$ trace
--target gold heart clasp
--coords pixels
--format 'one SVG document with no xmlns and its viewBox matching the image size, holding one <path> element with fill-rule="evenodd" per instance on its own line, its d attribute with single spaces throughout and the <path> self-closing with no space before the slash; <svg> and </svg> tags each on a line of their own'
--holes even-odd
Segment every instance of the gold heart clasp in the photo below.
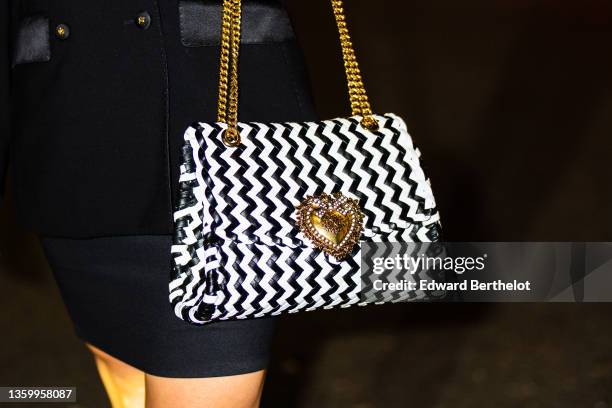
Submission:
<svg viewBox="0 0 612 408">
<path fill-rule="evenodd" d="M 340 260 L 346 257 L 358 242 L 363 230 L 363 220 L 364 216 L 356 200 L 348 198 L 339 192 L 331 195 L 324 193 L 318 196 L 309 196 L 296 207 L 296 218 L 298 227 L 304 236 L 316 247 Z"/>
</svg>

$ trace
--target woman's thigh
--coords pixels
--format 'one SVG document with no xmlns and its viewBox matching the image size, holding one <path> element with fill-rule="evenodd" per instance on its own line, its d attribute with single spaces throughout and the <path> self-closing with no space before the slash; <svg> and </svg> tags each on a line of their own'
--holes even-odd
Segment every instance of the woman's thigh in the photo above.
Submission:
<svg viewBox="0 0 612 408">
<path fill-rule="evenodd" d="M 252 408 L 259 407 L 266 370 L 233 376 L 202 378 L 172 378 L 156 376 L 145 374 L 146 392 L 146 408 L 209 408 Z"/>
</svg>

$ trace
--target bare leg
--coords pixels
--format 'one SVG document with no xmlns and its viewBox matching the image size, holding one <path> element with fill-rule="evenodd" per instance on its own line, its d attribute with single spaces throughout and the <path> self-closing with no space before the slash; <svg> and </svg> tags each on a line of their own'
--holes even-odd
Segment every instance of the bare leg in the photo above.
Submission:
<svg viewBox="0 0 612 408">
<path fill-rule="evenodd" d="M 146 408 L 255 408 L 259 407 L 265 375 L 265 369 L 257 372 L 234 376 L 203 378 L 170 378 L 154 376 L 146 374 Z"/>
<path fill-rule="evenodd" d="M 86 346 L 92 351 L 99 374 L 111 402 L 113 408 L 145 408 L 145 377 L 144 372 L 135 368 L 108 354 L 94 346 L 86 342 Z"/>
</svg>

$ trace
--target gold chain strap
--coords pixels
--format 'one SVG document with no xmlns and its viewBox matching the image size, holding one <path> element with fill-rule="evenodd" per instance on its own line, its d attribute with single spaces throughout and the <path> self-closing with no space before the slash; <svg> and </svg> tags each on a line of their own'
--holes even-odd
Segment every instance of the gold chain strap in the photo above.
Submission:
<svg viewBox="0 0 612 408">
<path fill-rule="evenodd" d="M 331 0 L 333 11 L 336 21 L 340 38 L 341 45 L 346 75 L 348 83 L 350 103 L 353 115 L 360 115 L 363 117 L 361 123 L 364 127 L 372 131 L 378 130 L 378 122 L 373 116 L 368 98 L 366 93 L 361 74 L 351 39 L 349 34 L 342 0 Z"/>
<path fill-rule="evenodd" d="M 238 103 L 238 62 L 241 31 L 241 0 L 224 0 L 221 39 L 221 55 L 219 83 L 218 116 L 217 121 L 223 123 L 227 123 L 227 128 L 223 135 L 223 140 L 226 145 L 230 147 L 235 147 L 239 145 L 241 140 L 237 125 Z M 228 80 L 229 82 L 229 96 L 228 93 Z"/>
<path fill-rule="evenodd" d="M 221 47 L 217 122 L 228 124 L 223 136 L 223 142 L 230 147 L 235 147 L 239 145 L 241 140 L 237 125 L 238 103 L 238 63 L 241 29 L 241 0 L 224 0 L 221 36 Z M 361 124 L 367 129 L 373 131 L 378 129 L 378 121 L 374 118 L 367 95 L 348 30 L 342 0 L 331 0 L 340 38 L 341 46 L 348 86 L 352 114 L 362 116 Z"/>
</svg>

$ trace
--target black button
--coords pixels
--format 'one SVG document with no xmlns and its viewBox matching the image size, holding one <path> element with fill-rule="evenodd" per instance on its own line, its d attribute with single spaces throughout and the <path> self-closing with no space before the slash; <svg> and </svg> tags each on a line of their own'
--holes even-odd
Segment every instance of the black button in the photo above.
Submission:
<svg viewBox="0 0 612 408">
<path fill-rule="evenodd" d="M 139 13 L 135 20 L 136 25 L 140 28 L 145 30 L 148 29 L 151 23 L 151 17 L 149 13 L 145 11 L 144 11 L 140 13 Z"/>
<path fill-rule="evenodd" d="M 58 24 L 55 29 L 55 33 L 56 37 L 62 40 L 64 40 L 68 38 L 70 34 L 70 30 L 68 26 L 65 24 Z"/>
</svg>

